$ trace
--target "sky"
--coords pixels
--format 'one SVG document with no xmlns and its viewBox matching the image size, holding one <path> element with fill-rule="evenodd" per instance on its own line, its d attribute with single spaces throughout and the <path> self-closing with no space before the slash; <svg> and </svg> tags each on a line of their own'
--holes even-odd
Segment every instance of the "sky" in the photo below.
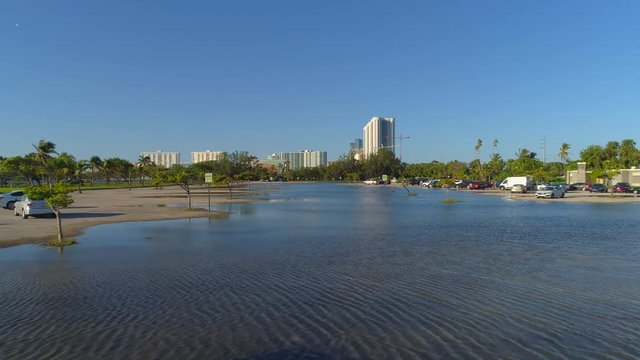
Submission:
<svg viewBox="0 0 640 360">
<path fill-rule="evenodd" d="M 638 1 L 467 0 L 463 1 L 282 0 L 178 1 L 152 0 L 130 1 L 52 1 L 2 0 L 0 8 L 0 156 L 26 155 L 41 138 L 57 143 L 57 148 L 84 160 L 94 155 L 136 160 L 141 151 L 180 151 L 187 162 L 192 151 L 249 151 L 261 159 L 272 153 L 306 149 L 327 151 L 330 161 L 349 151 L 349 143 L 362 136 L 362 129 L 372 116 L 396 117 L 396 134 L 407 137 L 395 143 L 403 161 L 411 163 L 476 159 L 476 140 L 484 141 L 479 156 L 486 161 L 494 151 L 509 159 L 523 147 L 547 161 L 556 161 L 561 143 L 570 143 L 570 158 L 576 158 L 585 146 L 630 138 L 640 142 L 640 26 Z"/>
</svg>

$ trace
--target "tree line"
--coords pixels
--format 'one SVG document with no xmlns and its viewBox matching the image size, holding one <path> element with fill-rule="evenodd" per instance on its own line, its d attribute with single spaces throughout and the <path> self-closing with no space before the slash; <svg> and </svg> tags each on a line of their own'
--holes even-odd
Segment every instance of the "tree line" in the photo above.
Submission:
<svg viewBox="0 0 640 360">
<path fill-rule="evenodd" d="M 492 152 L 486 161 L 481 161 L 481 152 L 484 142 L 479 138 L 475 145 L 476 158 L 469 162 L 457 161 L 441 162 L 437 161 L 409 164 L 401 162 L 390 149 L 382 149 L 363 160 L 357 160 L 353 154 L 346 154 L 325 166 L 310 168 L 290 169 L 287 163 L 282 166 L 265 166 L 254 156 L 245 151 L 225 152 L 220 160 L 204 162 L 188 165 L 176 165 L 169 169 L 152 163 L 149 157 L 140 156 L 136 163 L 117 157 L 103 159 L 96 155 L 84 160 L 79 160 L 67 152 L 58 153 L 54 143 L 42 139 L 34 146 L 34 151 L 23 156 L 0 158 L 0 182 L 6 183 L 9 179 L 27 181 L 33 185 L 52 184 L 63 182 L 74 185 L 89 185 L 119 183 L 127 186 L 152 184 L 160 188 L 167 184 L 180 184 L 186 181 L 193 184 L 204 183 L 204 173 L 212 173 L 219 184 L 246 181 L 271 180 L 309 181 L 358 181 L 379 178 L 383 175 L 400 179 L 418 178 L 441 179 L 469 179 L 483 181 L 495 181 L 510 176 L 532 175 L 537 181 L 559 181 L 567 170 L 576 170 L 577 162 L 582 161 L 600 178 L 608 176 L 616 169 L 640 165 L 640 152 L 634 140 L 610 141 L 605 146 L 591 145 L 580 151 L 577 159 L 571 160 L 571 146 L 564 142 L 558 150 L 557 157 L 559 161 L 546 162 L 538 158 L 538 154 L 527 149 L 521 149 L 510 159 L 503 159 L 498 152 L 498 140 L 492 141 Z"/>
</svg>

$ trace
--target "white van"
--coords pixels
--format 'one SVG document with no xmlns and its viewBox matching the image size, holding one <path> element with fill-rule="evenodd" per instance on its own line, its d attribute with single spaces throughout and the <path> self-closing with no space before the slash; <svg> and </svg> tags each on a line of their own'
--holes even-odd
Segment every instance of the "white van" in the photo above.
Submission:
<svg viewBox="0 0 640 360">
<path fill-rule="evenodd" d="M 510 190 L 516 184 L 520 184 L 525 186 L 528 190 L 532 190 L 534 184 L 532 176 L 517 176 L 515 177 L 508 177 L 501 182 L 498 187 L 501 190 Z"/>
</svg>

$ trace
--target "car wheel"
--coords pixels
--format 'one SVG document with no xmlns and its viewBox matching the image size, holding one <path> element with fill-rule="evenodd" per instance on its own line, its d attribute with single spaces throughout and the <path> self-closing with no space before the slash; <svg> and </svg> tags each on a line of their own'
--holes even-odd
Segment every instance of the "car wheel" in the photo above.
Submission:
<svg viewBox="0 0 640 360">
<path fill-rule="evenodd" d="M 11 201 L 7 203 L 6 208 L 10 210 L 13 210 L 15 207 L 15 201 Z"/>
<path fill-rule="evenodd" d="M 563 198 L 565 197 L 565 195 L 563 192 L 560 197 Z"/>
<path fill-rule="evenodd" d="M 28 217 L 28 215 L 24 212 L 26 211 L 22 210 L 22 217 L 23 219 L 27 219 Z"/>
</svg>

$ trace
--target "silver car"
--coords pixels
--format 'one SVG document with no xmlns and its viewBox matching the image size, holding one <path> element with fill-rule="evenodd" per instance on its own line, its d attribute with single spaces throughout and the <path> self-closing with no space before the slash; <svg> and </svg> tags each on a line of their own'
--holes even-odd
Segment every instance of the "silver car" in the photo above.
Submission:
<svg viewBox="0 0 640 360">
<path fill-rule="evenodd" d="M 526 193 L 527 191 L 527 187 L 521 184 L 514 184 L 511 189 L 511 193 Z"/>
<path fill-rule="evenodd" d="M 536 198 L 555 198 L 557 197 L 562 198 L 565 196 L 565 192 L 563 187 L 557 186 L 548 186 L 537 190 L 535 194 Z"/>
<path fill-rule="evenodd" d="M 0 194 L 0 206 L 7 209 L 13 209 L 16 202 L 19 201 L 22 196 L 24 196 L 24 191 L 22 190 L 15 190 L 6 193 Z"/>
<path fill-rule="evenodd" d="M 14 212 L 14 216 L 21 216 L 26 220 L 29 216 L 38 215 L 55 215 L 53 209 L 43 200 L 30 200 L 27 196 L 23 196 L 20 200 L 15 203 Z"/>
</svg>

